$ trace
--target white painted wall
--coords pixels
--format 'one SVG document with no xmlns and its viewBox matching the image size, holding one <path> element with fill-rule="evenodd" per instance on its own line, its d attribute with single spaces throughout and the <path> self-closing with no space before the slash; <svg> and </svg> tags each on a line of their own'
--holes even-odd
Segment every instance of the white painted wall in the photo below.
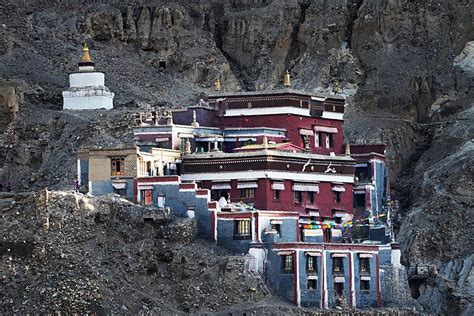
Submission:
<svg viewBox="0 0 474 316">
<path fill-rule="evenodd" d="M 105 85 L 105 78 L 104 73 L 98 72 L 84 72 L 82 73 L 73 73 L 69 75 L 70 87 L 73 88 L 96 87 L 104 87 Z"/>
<path fill-rule="evenodd" d="M 249 267 L 252 271 L 257 272 L 263 274 L 264 265 L 266 257 L 266 252 L 264 248 L 252 248 L 252 246 L 249 250 L 249 255 L 253 256 L 253 260 L 249 260 L 248 263 Z"/>
<path fill-rule="evenodd" d="M 73 110 L 94 109 L 98 109 L 102 108 L 107 109 L 113 109 L 113 98 L 114 94 L 110 92 L 108 94 L 96 95 L 87 95 L 81 96 L 76 94 L 72 94 L 67 91 L 63 91 L 63 110 Z"/>
<path fill-rule="evenodd" d="M 82 72 L 69 74 L 70 88 L 63 92 L 63 110 L 72 110 L 105 109 L 113 109 L 113 103 L 114 93 L 109 90 L 105 85 L 105 77 L 103 73 L 99 72 Z"/>
</svg>

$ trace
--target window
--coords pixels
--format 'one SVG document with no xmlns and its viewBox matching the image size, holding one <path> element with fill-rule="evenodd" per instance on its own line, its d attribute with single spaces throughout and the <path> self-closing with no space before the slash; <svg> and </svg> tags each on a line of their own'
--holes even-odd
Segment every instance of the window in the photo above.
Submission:
<svg viewBox="0 0 474 316">
<path fill-rule="evenodd" d="M 354 194 L 354 207 L 365 207 L 365 194 Z"/>
<path fill-rule="evenodd" d="M 371 179 L 368 179 L 368 175 L 370 171 L 371 170 L 367 167 L 356 167 L 355 170 L 355 175 L 358 179 L 359 182 L 365 182 Z"/>
<path fill-rule="evenodd" d="M 235 223 L 234 235 L 234 239 L 250 239 L 251 235 L 250 234 L 250 220 L 236 220 Z"/>
<path fill-rule="evenodd" d="M 337 296 L 342 296 L 343 294 L 344 287 L 344 283 L 341 283 L 337 282 L 339 283 L 334 283 L 334 289 Z"/>
<path fill-rule="evenodd" d="M 293 255 L 286 255 L 282 256 L 282 271 L 285 273 L 293 273 Z"/>
<path fill-rule="evenodd" d="M 240 190 L 240 194 L 241 198 L 246 199 L 254 199 L 255 197 L 255 189 L 253 188 L 245 188 Z"/>
<path fill-rule="evenodd" d="M 370 281 L 368 280 L 361 280 L 360 285 L 360 290 L 365 291 L 369 291 L 370 289 Z"/>
<path fill-rule="evenodd" d="M 370 263 L 369 258 L 360 258 L 360 272 L 363 273 L 370 273 Z"/>
<path fill-rule="evenodd" d="M 116 176 L 125 175 L 124 166 L 125 158 L 123 157 L 114 157 L 112 158 L 111 159 L 111 174 L 112 176 Z"/>
<path fill-rule="evenodd" d="M 317 132 L 314 134 L 315 140 L 315 147 L 323 147 L 323 136 L 322 132 Z"/>
<path fill-rule="evenodd" d="M 127 196 L 127 194 L 126 189 L 114 189 L 114 193 L 115 193 L 121 196 Z"/>
<path fill-rule="evenodd" d="M 307 282 L 308 282 L 307 285 L 308 290 L 313 291 L 315 291 L 317 287 L 317 280 L 313 279 L 308 279 Z"/>
<path fill-rule="evenodd" d="M 307 256 L 307 272 L 310 273 L 316 273 L 317 271 L 316 258 L 313 256 Z"/>
<path fill-rule="evenodd" d="M 280 235 L 281 231 L 281 225 L 279 224 L 271 224 L 271 229 L 274 230 Z"/>
<path fill-rule="evenodd" d="M 179 148 L 181 152 L 184 152 L 186 147 L 186 143 L 188 139 L 184 138 L 180 138 L 180 143 Z"/>
<path fill-rule="evenodd" d="M 302 203 L 302 192 L 300 191 L 293 191 L 294 197 L 294 203 Z"/>
<path fill-rule="evenodd" d="M 307 192 L 307 202 L 310 204 L 314 204 L 315 199 L 314 198 L 314 192 Z"/>
<path fill-rule="evenodd" d="M 343 273 L 343 258 L 341 257 L 334 257 L 333 260 L 333 272 L 339 273 Z"/>
<path fill-rule="evenodd" d="M 334 192 L 334 202 L 337 203 L 341 202 L 341 192 L 335 191 Z"/>
<path fill-rule="evenodd" d="M 162 71 L 166 70 L 167 67 L 166 62 L 167 61 L 161 60 L 159 62 L 159 67 L 160 71 Z"/>
<path fill-rule="evenodd" d="M 279 202 L 280 200 L 280 190 L 273 190 L 274 194 L 274 201 Z"/>
<path fill-rule="evenodd" d="M 323 231 L 323 238 L 324 242 L 331 242 L 332 240 L 332 232 L 331 228 L 324 228 Z"/>
<path fill-rule="evenodd" d="M 152 205 L 152 190 L 143 190 L 145 191 L 140 191 L 142 195 L 141 200 L 142 204 L 147 205 Z"/>
<path fill-rule="evenodd" d="M 327 137 L 328 141 L 327 141 L 329 148 L 333 148 L 334 146 L 334 135 L 332 133 L 328 133 L 330 134 L 327 134 Z"/>
<path fill-rule="evenodd" d="M 310 149 L 310 140 L 309 135 L 302 135 L 303 143 L 303 147 L 306 149 Z"/>
</svg>

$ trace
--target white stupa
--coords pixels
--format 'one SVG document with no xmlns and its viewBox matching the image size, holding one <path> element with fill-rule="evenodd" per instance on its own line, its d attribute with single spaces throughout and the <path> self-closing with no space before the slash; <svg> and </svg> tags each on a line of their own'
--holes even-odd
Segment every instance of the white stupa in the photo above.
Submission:
<svg viewBox="0 0 474 316">
<path fill-rule="evenodd" d="M 109 90 L 105 85 L 105 78 L 104 73 L 95 71 L 95 65 L 90 56 L 87 44 L 84 44 L 82 51 L 83 53 L 81 60 L 78 64 L 79 68 L 79 72 L 71 73 L 69 76 L 70 85 L 69 89 L 63 92 L 63 110 L 69 110 L 98 109 L 113 109 L 113 103 L 114 93 Z"/>
</svg>

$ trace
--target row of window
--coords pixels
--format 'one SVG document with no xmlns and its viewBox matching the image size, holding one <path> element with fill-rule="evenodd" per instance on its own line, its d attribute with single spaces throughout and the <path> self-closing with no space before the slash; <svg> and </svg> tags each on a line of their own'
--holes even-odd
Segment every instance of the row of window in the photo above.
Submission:
<svg viewBox="0 0 474 316">
<path fill-rule="evenodd" d="M 246 219 L 244 220 L 238 220 L 234 221 L 234 239 L 250 239 L 251 237 L 251 221 Z M 279 236 L 281 233 L 281 225 L 279 224 L 271 224 L 271 229 L 275 231 Z"/>
<path fill-rule="evenodd" d="M 317 132 L 314 135 L 314 146 L 316 147 L 329 148 L 333 148 L 334 146 L 334 134 L 331 133 Z M 310 136 L 308 135 L 302 135 L 302 137 L 303 143 L 305 148 L 308 149 L 310 148 Z"/>
<path fill-rule="evenodd" d="M 305 192 L 299 191 L 293 191 L 293 197 L 294 203 L 301 204 L 303 201 L 303 193 Z M 306 192 L 307 196 L 307 203 L 310 204 L 314 204 L 315 202 L 315 192 Z M 341 194 L 342 192 L 333 191 L 334 196 L 334 203 L 340 203 L 341 201 Z M 274 192 L 274 199 L 275 201 L 279 201 L 280 196 L 280 192 L 276 190 Z"/>
<path fill-rule="evenodd" d="M 282 258 L 282 273 L 294 273 L 293 260 L 293 255 L 283 255 Z M 333 273 L 337 274 L 341 274 L 344 272 L 343 257 L 332 257 L 333 262 L 332 269 Z M 317 273 L 318 269 L 317 268 L 317 262 L 316 257 L 312 256 L 307 256 L 306 265 L 306 270 L 309 274 L 313 273 Z M 369 258 L 359 258 L 359 269 L 360 273 L 365 274 L 370 274 L 370 262 Z"/>
<path fill-rule="evenodd" d="M 317 289 L 317 279 L 308 279 L 307 282 L 307 289 L 310 291 L 316 291 Z M 338 282 L 334 284 L 334 290 L 337 295 L 343 295 L 344 287 L 344 283 Z M 361 280 L 360 283 L 360 290 L 363 291 L 370 291 L 370 281 L 368 280 Z"/>
<path fill-rule="evenodd" d="M 316 196 L 315 192 L 311 192 L 293 191 L 293 197 L 294 203 L 302 204 L 303 200 L 303 194 L 306 193 L 307 197 L 307 204 L 314 204 L 316 199 L 315 196 Z M 255 199 L 256 193 L 256 188 L 247 188 L 245 189 L 240 189 L 240 199 L 246 199 L 251 200 Z M 274 202 L 280 202 L 281 190 L 274 190 Z M 334 197 L 334 202 L 337 203 L 341 202 L 341 192 L 337 192 L 333 191 Z"/>
<path fill-rule="evenodd" d="M 283 273 L 294 273 L 293 259 L 293 255 L 286 255 L 282 257 L 282 267 Z M 316 257 L 312 256 L 307 256 L 306 266 L 306 270 L 308 274 L 317 274 L 318 269 Z M 339 257 L 333 257 L 333 274 L 339 275 L 344 273 L 343 258 Z M 359 266 L 361 274 L 370 274 L 370 263 L 369 258 L 360 258 L 360 266 Z M 307 290 L 317 290 L 317 279 L 307 279 Z M 370 280 L 360 280 L 360 290 L 365 291 L 370 291 Z M 341 295 L 343 294 L 344 287 L 344 283 L 337 282 L 339 283 L 334 283 L 334 287 L 336 294 Z"/>
</svg>

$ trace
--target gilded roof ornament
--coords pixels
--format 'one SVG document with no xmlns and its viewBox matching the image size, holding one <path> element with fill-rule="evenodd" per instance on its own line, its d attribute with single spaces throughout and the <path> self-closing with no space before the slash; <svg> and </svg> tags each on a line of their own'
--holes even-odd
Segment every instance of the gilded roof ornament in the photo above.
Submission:
<svg viewBox="0 0 474 316">
<path fill-rule="evenodd" d="M 85 44 L 85 41 L 82 50 L 83 54 L 80 62 L 83 63 L 87 63 L 92 62 L 89 52 L 89 48 L 86 42 Z"/>
<path fill-rule="evenodd" d="M 291 87 L 291 80 L 290 75 L 288 70 L 287 70 L 285 75 L 284 76 L 284 81 L 283 85 L 286 87 Z"/>
<path fill-rule="evenodd" d="M 221 82 L 219 78 L 217 78 L 214 82 L 214 89 L 216 92 L 220 92 L 221 90 Z"/>
</svg>

